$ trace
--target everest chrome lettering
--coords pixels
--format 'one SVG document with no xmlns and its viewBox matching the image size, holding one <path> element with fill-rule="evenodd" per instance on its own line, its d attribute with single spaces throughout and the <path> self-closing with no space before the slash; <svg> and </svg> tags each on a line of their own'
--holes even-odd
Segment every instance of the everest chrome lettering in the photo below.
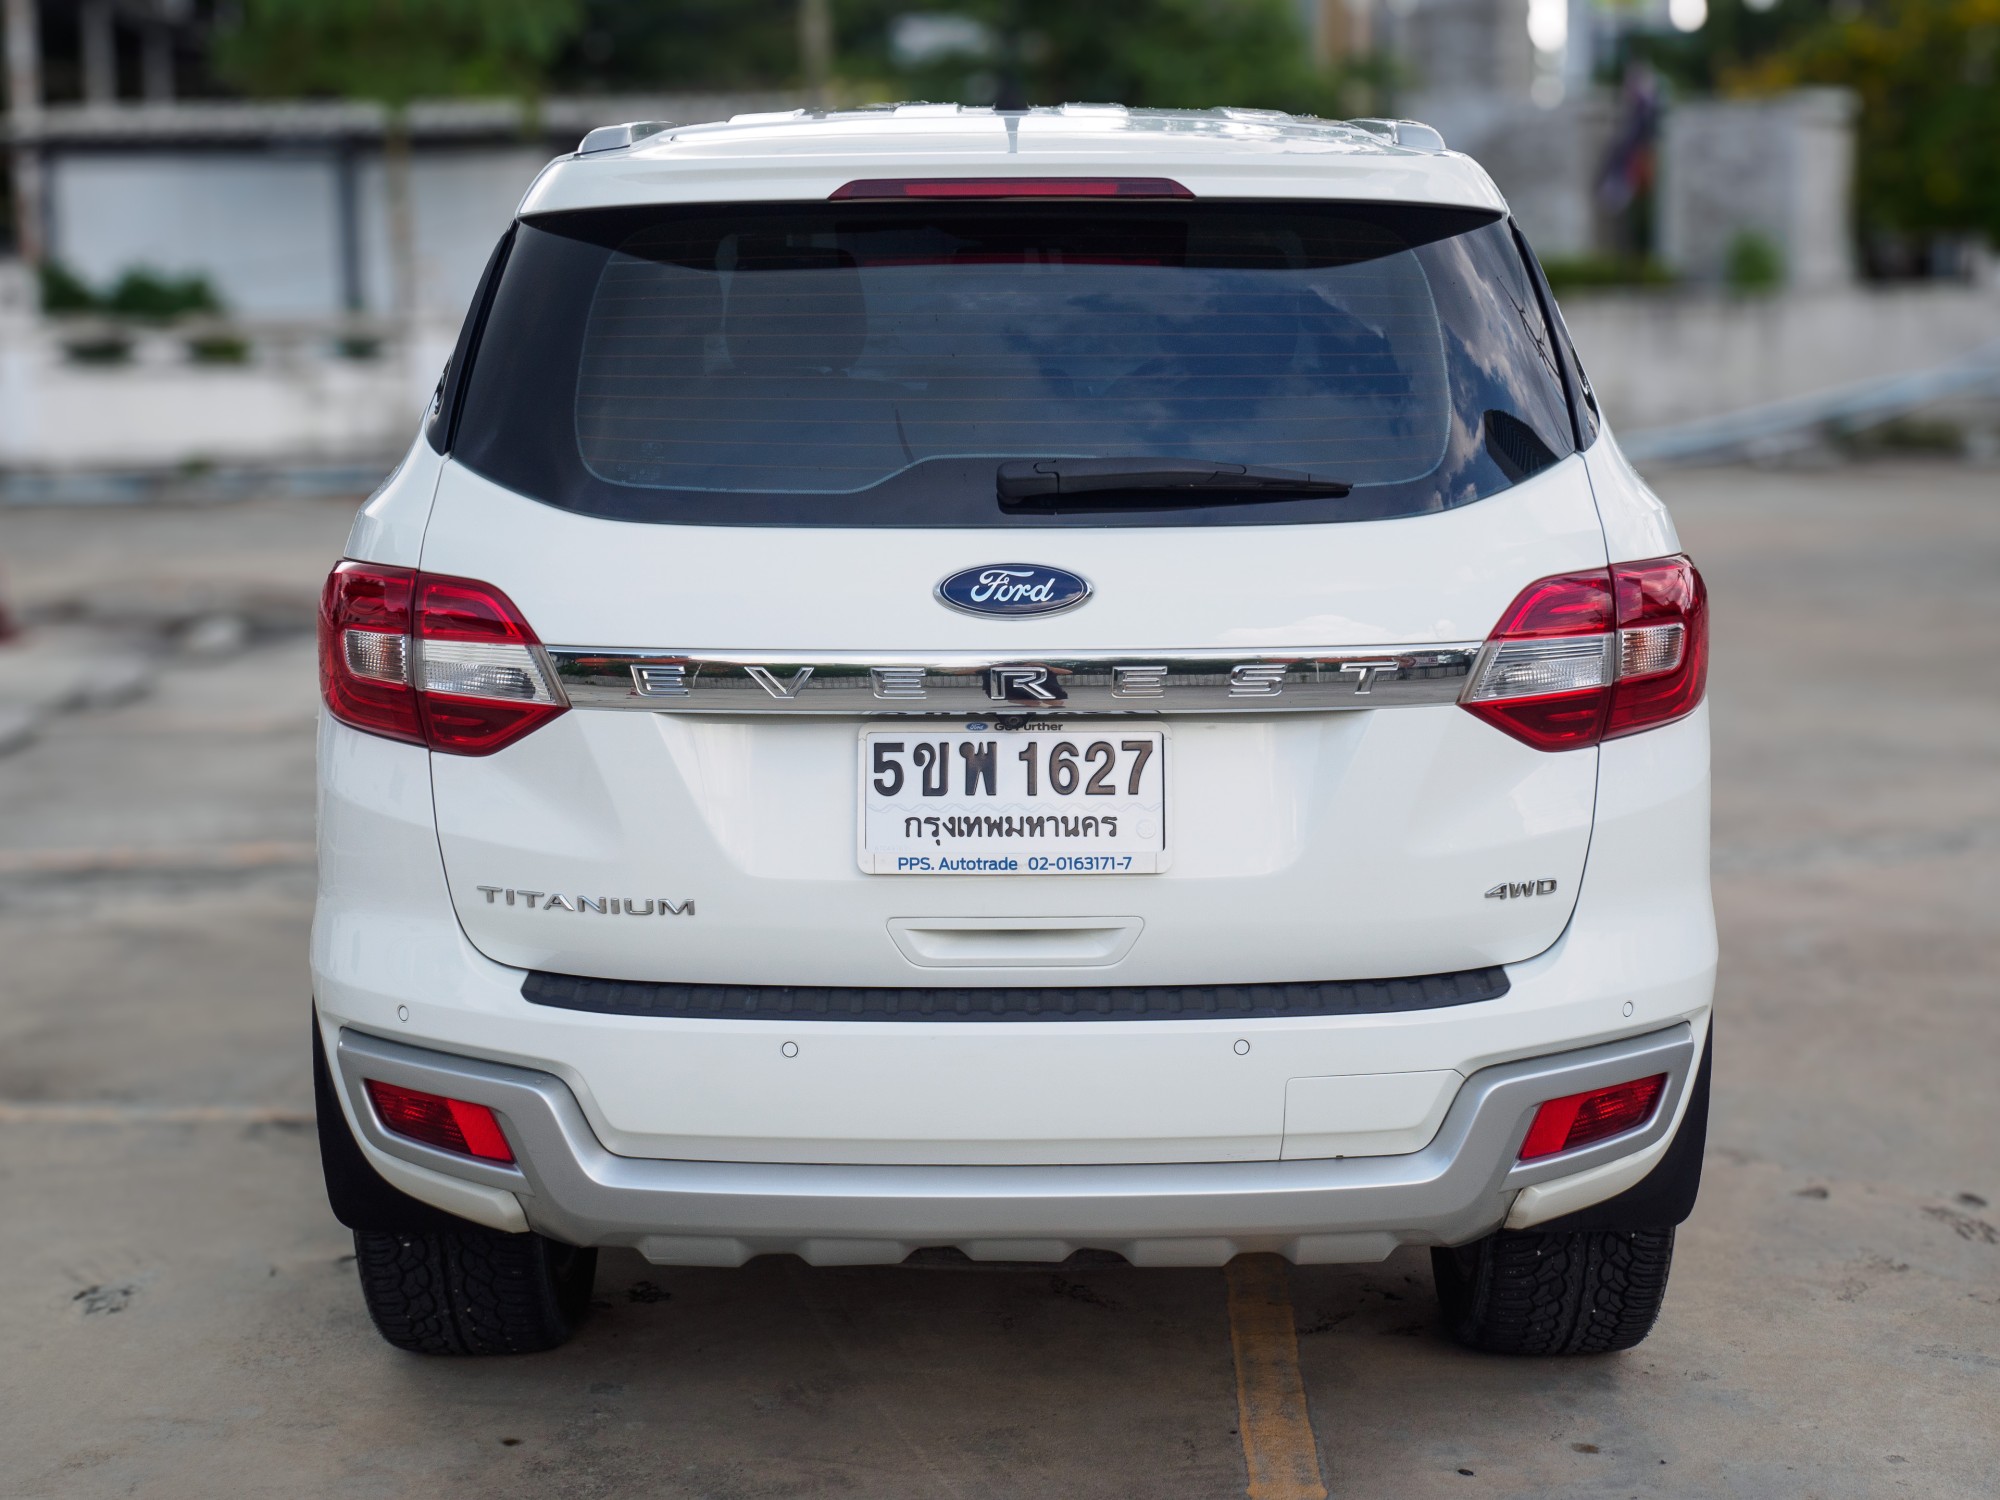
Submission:
<svg viewBox="0 0 2000 1500">
<path fill-rule="evenodd" d="M 900 714 L 982 715 L 1001 707 L 1057 709 L 1065 714 L 1202 713 L 1364 710 L 1457 702 L 1470 678 L 1481 643 L 1451 643 L 1241 653 L 1201 649 L 1129 657 L 1122 653 L 1067 653 L 1041 658 L 965 653 L 753 653 L 554 646 L 547 653 L 571 707 L 678 713 L 877 715 Z"/>
</svg>

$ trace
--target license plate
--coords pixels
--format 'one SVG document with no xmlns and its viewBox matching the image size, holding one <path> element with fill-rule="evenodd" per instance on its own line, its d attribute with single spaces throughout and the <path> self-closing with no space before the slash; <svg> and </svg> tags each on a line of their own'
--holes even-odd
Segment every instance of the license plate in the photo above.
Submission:
<svg viewBox="0 0 2000 1500">
<path fill-rule="evenodd" d="M 1164 733 L 1156 730 L 934 730 L 910 728 L 862 733 L 860 867 L 876 874 L 1016 874 L 1059 875 L 1152 873 L 1166 868 Z"/>
</svg>

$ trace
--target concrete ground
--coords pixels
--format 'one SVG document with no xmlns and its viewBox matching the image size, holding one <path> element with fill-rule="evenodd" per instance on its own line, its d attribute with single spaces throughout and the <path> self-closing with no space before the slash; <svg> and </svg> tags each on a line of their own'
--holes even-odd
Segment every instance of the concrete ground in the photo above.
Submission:
<svg viewBox="0 0 2000 1500">
<path fill-rule="evenodd" d="M 626 1253 L 603 1257 L 594 1320 L 564 1351 L 509 1361 L 422 1361 L 380 1344 L 361 1310 L 347 1241 L 320 1195 L 305 1064 L 313 661 L 300 626 L 347 523 L 343 506 L 298 501 L 195 510 L 19 511 L 0 518 L 14 601 L 51 630 L 95 629 L 151 663 L 147 693 L 51 718 L 0 769 L 0 1496 L 511 1496 L 1228 1497 L 1247 1485 L 1224 1273 L 1122 1267 L 823 1269 L 772 1259 L 739 1271 L 659 1270 Z M 1657 1334 L 1627 1356 L 1521 1363 L 1463 1353 L 1438 1332 L 1424 1256 L 1290 1273 L 1298 1364 L 1325 1485 L 1338 1497 L 1985 1496 L 2000 1487 L 2000 1089 L 2000 651 L 2000 486 L 1991 470 L 1871 465 L 1811 472 L 1690 471 L 1660 481 L 1715 592 L 1716 886 L 1724 941 L 1714 1119 L 1705 1187 Z"/>
</svg>

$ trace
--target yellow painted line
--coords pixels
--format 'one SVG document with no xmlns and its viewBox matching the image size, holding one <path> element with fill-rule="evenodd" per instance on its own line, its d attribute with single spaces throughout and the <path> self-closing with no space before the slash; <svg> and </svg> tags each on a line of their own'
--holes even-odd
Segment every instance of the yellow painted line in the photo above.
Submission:
<svg viewBox="0 0 2000 1500">
<path fill-rule="evenodd" d="M 1226 1268 L 1231 1338 L 1236 1366 L 1240 1432 L 1246 1461 L 1249 1500 L 1326 1500 L 1317 1447 L 1311 1425 L 1298 1358 L 1295 1317 L 1289 1291 L 1289 1267 L 1283 1259 L 1270 1253 L 1237 1256 Z"/>
</svg>

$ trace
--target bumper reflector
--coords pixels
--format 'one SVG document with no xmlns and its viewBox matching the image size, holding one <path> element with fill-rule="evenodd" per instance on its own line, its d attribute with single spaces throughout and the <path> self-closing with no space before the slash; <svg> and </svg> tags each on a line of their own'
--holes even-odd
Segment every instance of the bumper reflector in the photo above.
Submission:
<svg viewBox="0 0 2000 1500">
<path fill-rule="evenodd" d="M 427 1093 L 370 1079 L 365 1088 L 385 1129 L 430 1146 L 479 1159 L 511 1164 L 516 1160 L 492 1110 L 486 1106 Z"/>
<path fill-rule="evenodd" d="M 1519 1158 L 1522 1162 L 1550 1156 L 1609 1138 L 1643 1125 L 1652 1115 L 1664 1089 L 1667 1075 L 1659 1075 L 1547 1101 L 1540 1105 L 1520 1150 Z"/>
</svg>

